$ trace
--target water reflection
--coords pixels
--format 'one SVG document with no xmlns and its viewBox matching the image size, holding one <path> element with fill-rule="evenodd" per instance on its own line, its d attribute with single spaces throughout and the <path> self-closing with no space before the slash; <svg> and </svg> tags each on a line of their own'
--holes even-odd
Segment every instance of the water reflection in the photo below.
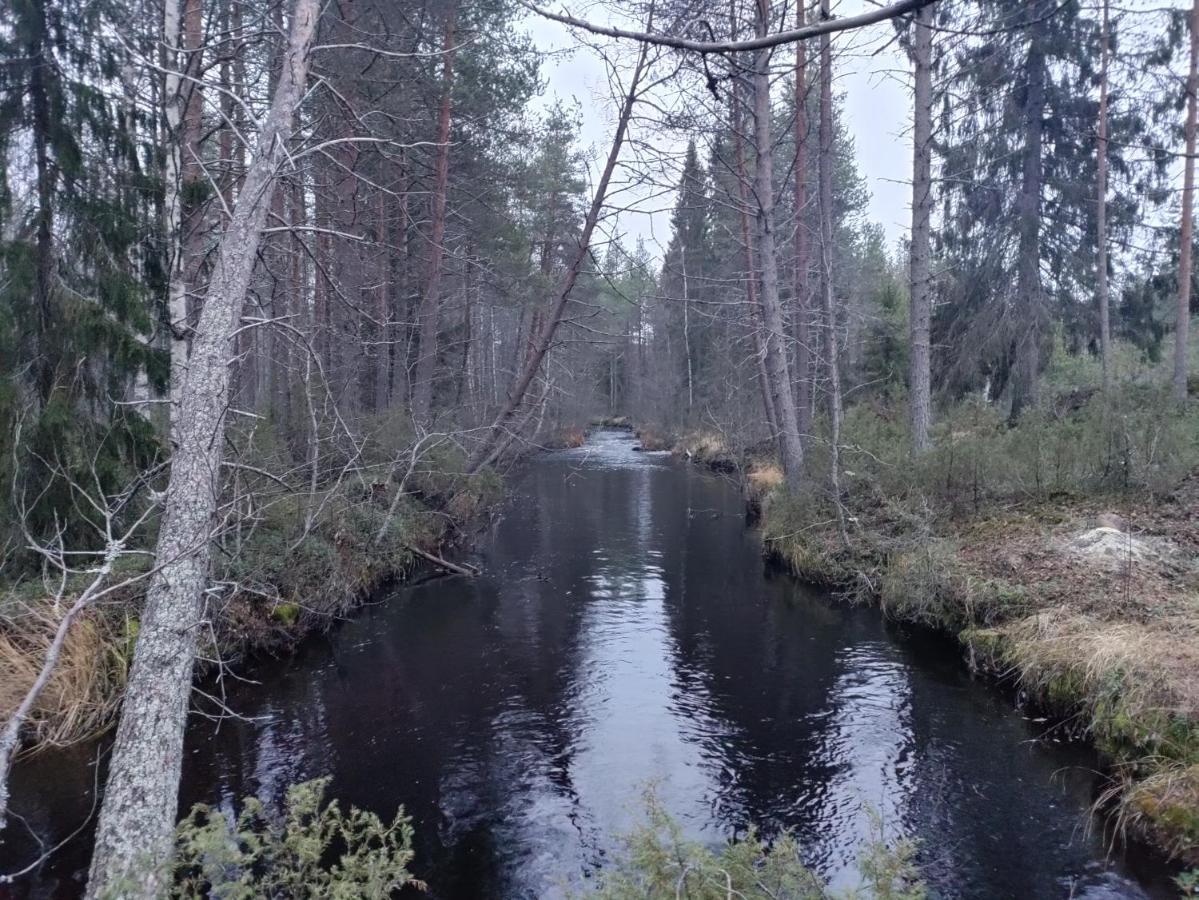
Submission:
<svg viewBox="0 0 1199 900">
<path fill-rule="evenodd" d="M 403 803 L 417 822 L 419 870 L 441 898 L 553 896 L 586 884 L 638 814 L 641 793 L 649 782 L 691 837 L 717 842 L 756 823 L 768 833 L 793 828 L 811 864 L 840 884 L 853 883 L 855 854 L 875 810 L 891 832 L 922 840 L 921 861 L 942 897 L 1142 896 L 1122 862 L 1107 866 L 1102 839 L 1081 827 L 1094 790 L 1093 759 L 1078 748 L 1045 746 L 1000 696 L 969 682 L 951 648 L 923 638 L 896 639 L 871 610 L 845 608 L 763 569 L 758 541 L 744 527 L 736 488 L 659 455 L 635 453 L 626 436 L 604 433 L 583 449 L 545 456 L 530 466 L 507 515 L 481 547 L 483 578 L 441 579 L 401 590 L 326 638 L 309 641 L 295 658 L 261 665 L 230 692 L 229 703 L 247 718 L 215 724 L 198 719 L 190 735 L 182 801 L 231 804 L 250 792 L 276 802 L 293 781 L 330 773 L 338 800 L 390 815 Z M 36 759 L 17 773 L 16 802 L 44 841 L 64 836 L 88 812 L 89 748 Z M 75 897 L 88 849 L 86 833 L 21 893 Z M 5 865 L 30 849 L 12 842 L 0 850 Z"/>
</svg>

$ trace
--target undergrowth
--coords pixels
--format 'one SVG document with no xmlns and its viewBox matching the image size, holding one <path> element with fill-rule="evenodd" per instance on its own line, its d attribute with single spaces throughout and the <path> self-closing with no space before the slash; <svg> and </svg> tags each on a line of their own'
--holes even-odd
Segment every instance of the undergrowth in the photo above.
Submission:
<svg viewBox="0 0 1199 900">
<path fill-rule="evenodd" d="M 601 874 L 600 885 L 593 895 L 601 900 L 673 900 L 726 900 L 731 897 L 749 900 L 828 900 L 835 897 L 881 900 L 921 900 L 928 895 L 915 864 L 916 845 L 908 839 L 887 843 L 880 821 L 874 818 L 871 838 L 860 849 L 858 861 L 860 884 L 856 889 L 835 893 L 803 863 L 800 845 L 789 832 L 768 843 L 752 830 L 743 838 L 715 849 L 685 838 L 679 824 L 666 812 L 651 790 L 646 796 L 646 822 L 624 837 L 620 850 Z"/>
<path fill-rule="evenodd" d="M 330 778 L 321 778 L 293 786 L 288 790 L 281 819 L 272 817 L 258 798 L 247 798 L 233 823 L 219 810 L 197 804 L 177 827 L 172 897 L 181 900 L 209 897 L 281 900 L 327 898 L 387 898 L 404 886 L 424 887 L 411 874 L 413 827 L 401 808 L 389 825 L 373 813 L 355 808 L 344 814 L 336 800 L 324 801 Z"/>
<path fill-rule="evenodd" d="M 453 535 L 455 527 L 474 519 L 499 502 L 503 485 L 494 471 L 463 475 L 464 460 L 454 447 L 437 447 L 424 454 L 404 475 L 391 478 L 381 449 L 373 450 L 366 460 L 383 476 L 375 482 L 360 476 L 322 484 L 316 492 L 257 490 L 215 540 L 203 658 L 226 663 L 254 650 L 276 650 L 291 644 L 309 630 L 329 626 L 385 580 L 410 570 L 417 558 L 413 548 L 435 553 Z M 122 586 L 85 612 L 72 625 L 60 660 L 27 721 L 23 744 L 27 749 L 69 743 L 95 735 L 113 722 L 127 676 L 148 581 L 149 555 L 122 557 L 111 579 Z M 0 589 L 0 720 L 12 714 L 35 679 L 57 626 L 91 576 L 78 574 L 62 585 L 49 578 L 29 578 Z M 270 443 L 260 438 L 254 446 L 241 449 L 263 469 L 277 461 Z"/>
<path fill-rule="evenodd" d="M 842 506 L 849 541 L 839 535 L 836 503 L 827 486 L 827 443 L 818 432 L 808 444 L 809 479 L 796 491 L 775 491 L 764 505 L 763 537 L 768 551 L 803 579 L 834 586 L 851 599 L 876 601 L 889 617 L 942 629 L 960 637 L 973 667 L 1016 680 L 1026 696 L 1083 726 L 1113 763 L 1117 819 L 1183 859 L 1199 858 L 1199 670 L 1189 649 L 1199 635 L 1199 531 L 1193 517 L 1199 492 L 1199 403 L 1180 406 L 1151 381 L 1124 383 L 1106 396 L 1077 386 L 1078 372 L 1055 372 L 1056 397 L 1009 428 L 997 407 L 971 399 L 956 405 L 939 417 L 933 451 L 913 460 L 903 407 L 860 402 L 845 411 Z M 1137 538 L 1162 550 L 1163 565 L 1105 569 L 1101 562 L 1070 554 L 1067 545 L 1112 510 L 1131 517 Z"/>
</svg>

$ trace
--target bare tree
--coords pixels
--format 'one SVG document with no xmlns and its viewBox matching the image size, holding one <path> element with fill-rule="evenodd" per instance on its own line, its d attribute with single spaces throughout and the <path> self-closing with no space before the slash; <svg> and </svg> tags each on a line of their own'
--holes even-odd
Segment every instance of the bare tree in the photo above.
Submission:
<svg viewBox="0 0 1199 900">
<path fill-rule="evenodd" d="M 762 50 L 798 41 L 810 40 L 821 36 L 864 27 L 909 14 L 938 1 L 936 0 L 902 0 L 856 15 L 835 18 L 829 13 L 819 22 L 794 29 L 770 33 L 764 31 L 747 40 L 727 40 L 693 39 L 680 36 L 646 31 L 636 31 L 610 26 L 604 26 L 565 14 L 556 13 L 525 0 L 518 0 L 522 5 L 541 16 L 572 27 L 577 27 L 603 36 L 635 40 L 655 45 L 707 54 Z"/>
<path fill-rule="evenodd" d="M 647 66 L 649 44 L 642 44 L 618 117 L 616 129 L 606 162 L 593 196 L 575 252 L 563 275 L 552 304 L 539 330 L 531 339 L 531 344 L 520 375 L 510 390 L 506 401 L 470 457 L 466 471 L 474 472 L 500 456 L 526 423 L 528 417 L 518 422 L 518 414 L 552 344 L 581 269 L 590 253 L 591 239 L 604 207 L 609 185 L 618 162 Z"/>
<path fill-rule="evenodd" d="M 176 411 L 175 447 L 155 554 L 158 568 L 150 583 L 98 825 L 87 896 L 158 897 L 172 849 L 186 718 L 211 551 L 210 540 L 217 505 L 230 379 L 230 356 L 280 165 L 284 159 L 296 109 L 306 89 L 310 52 L 319 12 L 319 0 L 294 0 L 289 43 L 283 69 L 227 228 L 221 239 Z"/>
</svg>

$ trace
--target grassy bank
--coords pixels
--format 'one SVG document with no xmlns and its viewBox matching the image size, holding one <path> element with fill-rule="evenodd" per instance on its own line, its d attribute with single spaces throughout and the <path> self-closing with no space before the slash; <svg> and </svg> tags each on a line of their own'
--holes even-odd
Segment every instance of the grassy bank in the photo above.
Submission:
<svg viewBox="0 0 1199 900">
<path fill-rule="evenodd" d="M 433 453 L 403 476 L 380 481 L 355 477 L 324 484 L 316 492 L 259 494 L 260 504 L 244 510 L 217 536 L 207 620 L 203 625 L 202 668 L 210 672 L 255 652 L 282 652 L 312 631 L 327 628 L 388 580 L 405 576 L 454 543 L 466 527 L 488 513 L 499 501 L 503 485 L 493 472 L 462 476 L 463 461 L 451 452 Z M 147 583 L 149 555 L 134 555 L 120 559 L 111 581 L 123 586 L 84 612 L 71 626 L 61 659 L 30 716 L 23 743 L 26 751 L 74 742 L 103 731 L 114 721 L 128 672 Z M 0 589 L 0 721 L 8 717 L 33 684 L 59 622 L 91 577 L 78 576 L 62 588 L 52 580 L 33 578 Z"/>
<path fill-rule="evenodd" d="M 1084 729 L 1111 762 L 1112 788 L 1105 797 L 1121 824 L 1189 863 L 1199 862 L 1199 409 L 1180 409 L 1150 388 L 1132 386 L 1111 397 L 1064 393 L 1058 407 L 1032 415 L 1014 430 L 1006 427 L 996 410 L 980 404 L 962 404 L 939 424 L 935 450 L 918 460 L 911 459 L 903 417 L 886 406 L 862 404 L 848 410 L 843 440 L 843 493 L 840 512 L 827 488 L 827 442 L 816 434 L 807 457 L 813 475 L 803 490 L 789 495 L 775 488 L 781 477 L 769 458 L 732 454 L 718 437 L 692 434 L 677 442 L 677 452 L 717 470 L 741 472 L 747 500 L 760 506 L 766 548 L 800 578 L 832 586 L 852 601 L 877 603 L 890 618 L 937 627 L 958 636 L 971 667 L 1016 683 L 1024 699 Z"/>
</svg>

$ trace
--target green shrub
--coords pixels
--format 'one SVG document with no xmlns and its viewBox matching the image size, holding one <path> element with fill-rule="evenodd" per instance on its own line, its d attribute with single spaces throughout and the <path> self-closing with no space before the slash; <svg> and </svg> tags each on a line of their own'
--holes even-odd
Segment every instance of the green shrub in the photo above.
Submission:
<svg viewBox="0 0 1199 900">
<path fill-rule="evenodd" d="M 248 797 L 235 823 L 230 823 L 220 811 L 197 804 L 177 828 L 174 885 L 170 896 L 177 898 L 220 897 L 228 900 L 268 898 L 303 900 L 307 898 L 384 898 L 405 885 L 421 886 L 407 870 L 414 856 L 412 849 L 413 828 L 401 809 L 389 826 L 374 814 L 354 808 L 344 814 L 336 801 L 324 802 L 329 777 L 297 784 L 288 790 L 282 820 L 272 820 L 261 801 Z"/>
<path fill-rule="evenodd" d="M 604 900 L 671 900 L 682 897 L 692 900 L 726 900 L 731 897 L 747 900 L 823 900 L 835 896 L 821 880 L 803 864 L 798 842 L 787 832 L 768 845 L 753 830 L 743 839 L 712 849 L 684 838 L 679 824 L 667 814 L 651 791 L 646 794 L 646 822 L 624 838 L 620 851 L 603 874 L 595 896 Z M 915 845 L 905 840 L 889 846 L 882 837 L 881 821 L 873 815 L 873 834 L 859 855 L 860 888 L 839 896 L 874 898 L 878 900 L 922 900 L 927 895 L 914 864 Z"/>
</svg>

